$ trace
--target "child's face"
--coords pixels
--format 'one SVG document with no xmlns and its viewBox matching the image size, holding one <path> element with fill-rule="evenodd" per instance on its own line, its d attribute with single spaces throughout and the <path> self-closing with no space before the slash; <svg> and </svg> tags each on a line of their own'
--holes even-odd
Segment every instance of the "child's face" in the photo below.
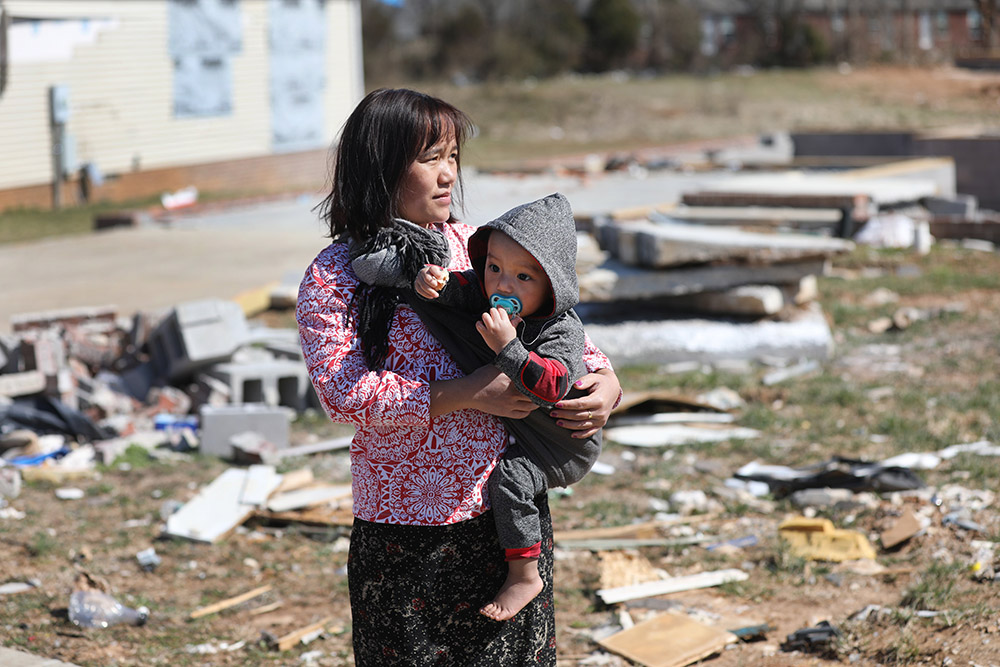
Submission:
<svg viewBox="0 0 1000 667">
<path fill-rule="evenodd" d="M 546 274 L 535 258 L 507 235 L 495 230 L 489 235 L 484 281 L 487 296 L 494 294 L 506 296 L 516 296 L 522 303 L 522 316 L 528 316 L 533 314 L 549 301 L 551 293 L 550 282 Z"/>
</svg>

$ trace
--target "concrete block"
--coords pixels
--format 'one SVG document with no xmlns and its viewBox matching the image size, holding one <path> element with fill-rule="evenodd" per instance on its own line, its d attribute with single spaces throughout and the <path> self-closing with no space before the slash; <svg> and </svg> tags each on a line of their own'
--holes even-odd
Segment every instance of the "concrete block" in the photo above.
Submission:
<svg viewBox="0 0 1000 667">
<path fill-rule="evenodd" d="M 173 381 L 191 378 L 198 369 L 227 360 L 248 339 L 248 327 L 243 311 L 237 303 L 224 300 L 210 299 L 184 303 L 173 309 L 150 335 L 149 345 L 153 361 L 158 371 Z"/>
<path fill-rule="evenodd" d="M 308 389 L 311 385 L 304 362 L 287 359 L 274 359 L 266 361 L 259 361 L 248 363 L 224 363 L 215 365 L 207 373 L 229 385 L 231 402 L 236 403 L 261 403 L 272 406 L 286 406 L 300 412 L 307 407 Z"/>
<path fill-rule="evenodd" d="M 200 411 L 201 439 L 200 452 L 226 458 L 232 457 L 232 437 L 242 433 L 255 432 L 279 449 L 288 448 L 290 422 L 295 413 L 287 408 L 260 404 L 242 404 L 222 406 L 203 406 Z"/>
</svg>

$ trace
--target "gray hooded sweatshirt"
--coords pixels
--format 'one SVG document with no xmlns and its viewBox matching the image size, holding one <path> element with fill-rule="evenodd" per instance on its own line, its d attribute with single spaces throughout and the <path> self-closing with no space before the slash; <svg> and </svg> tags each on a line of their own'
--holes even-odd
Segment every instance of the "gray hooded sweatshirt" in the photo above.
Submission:
<svg viewBox="0 0 1000 667">
<path fill-rule="evenodd" d="M 468 241 L 472 270 L 453 272 L 437 299 L 425 300 L 412 291 L 414 276 L 400 276 L 390 247 L 368 255 L 358 254 L 351 265 L 362 282 L 402 287 L 405 299 L 467 374 L 485 364 L 494 364 L 513 381 L 519 390 L 541 407 L 522 420 L 503 418 L 525 455 L 545 473 L 550 487 L 568 486 L 582 479 L 601 453 L 600 433 L 588 439 L 570 438 L 571 431 L 558 426 L 547 413 L 560 399 L 583 395 L 571 385 L 587 372 L 583 362 L 584 330 L 573 308 L 579 299 L 576 275 L 576 228 L 570 205 L 564 196 L 559 193 L 516 207 L 478 229 Z M 516 337 L 498 354 L 493 353 L 474 326 L 489 305 L 483 279 L 489 234 L 496 230 L 506 234 L 537 259 L 553 287 L 549 303 L 524 319 Z M 434 232 L 410 225 L 424 233 Z"/>
</svg>

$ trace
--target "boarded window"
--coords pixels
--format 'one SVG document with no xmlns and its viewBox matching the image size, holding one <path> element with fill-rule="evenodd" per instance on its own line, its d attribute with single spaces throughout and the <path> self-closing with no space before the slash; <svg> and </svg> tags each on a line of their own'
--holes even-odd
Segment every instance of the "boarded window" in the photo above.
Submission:
<svg viewBox="0 0 1000 667">
<path fill-rule="evenodd" d="M 227 115 L 233 112 L 233 84 L 230 57 L 242 50 L 242 19 L 238 0 L 170 0 L 168 6 L 168 51 L 174 63 L 173 109 L 175 117 L 192 117 Z"/>
</svg>

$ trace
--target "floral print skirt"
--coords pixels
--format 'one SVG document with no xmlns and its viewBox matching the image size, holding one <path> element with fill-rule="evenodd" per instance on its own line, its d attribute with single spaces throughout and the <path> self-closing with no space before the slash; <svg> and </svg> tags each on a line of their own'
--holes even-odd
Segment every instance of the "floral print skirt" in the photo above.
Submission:
<svg viewBox="0 0 1000 667">
<path fill-rule="evenodd" d="M 504 553 L 498 542 L 492 510 L 472 519 L 444 526 L 417 526 L 375 523 L 354 519 L 348 567 L 355 665 L 362 667 L 405 665 L 485 666 L 556 665 L 556 652 L 553 595 L 552 526 L 546 495 L 536 497 L 542 526 L 542 549 L 538 567 L 544 583 L 543 591 L 511 620 L 498 623 L 480 614 L 478 610 L 495 596 L 506 576 Z"/>
</svg>

